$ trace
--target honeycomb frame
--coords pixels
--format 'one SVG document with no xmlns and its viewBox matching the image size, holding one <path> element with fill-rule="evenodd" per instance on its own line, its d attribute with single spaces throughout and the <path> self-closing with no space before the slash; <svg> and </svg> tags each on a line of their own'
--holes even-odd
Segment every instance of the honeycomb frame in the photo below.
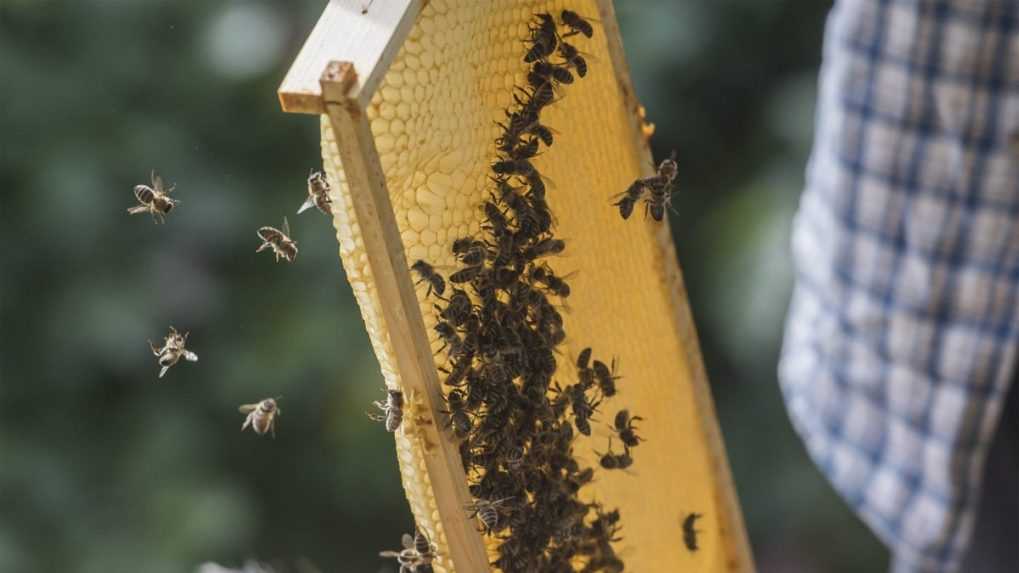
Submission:
<svg viewBox="0 0 1019 573">
<path fill-rule="evenodd" d="M 558 128 L 556 151 L 535 163 L 550 176 L 549 200 L 570 248 L 554 265 L 559 272 L 577 271 L 567 324 L 571 354 L 586 344 L 620 356 L 626 402 L 650 420 L 641 429 L 649 439 L 638 454 L 637 475 L 601 476 L 590 494 L 624 510 L 624 534 L 623 555 L 632 570 L 751 571 L 753 565 L 731 479 L 668 225 L 638 220 L 620 221 L 608 198 L 651 168 L 647 126 L 631 85 L 612 5 L 608 0 L 430 0 L 400 0 L 376 4 L 393 11 L 388 26 L 358 26 L 361 2 L 333 0 L 318 26 L 358 29 L 339 45 L 317 46 L 331 59 L 352 61 L 361 81 L 350 77 L 321 81 L 321 91 L 281 86 L 281 101 L 295 110 L 322 114 L 322 159 L 333 186 L 333 215 L 342 258 L 388 388 L 403 388 L 420 409 L 395 436 L 405 492 L 418 523 L 439 546 L 438 571 L 483 571 L 489 567 L 479 554 L 480 538 L 461 510 L 467 484 L 435 484 L 455 479 L 456 449 L 435 423 L 443 404 L 435 367 L 434 309 L 407 273 L 407 261 L 423 258 L 440 266 L 453 264 L 448 247 L 455 237 L 476 231 L 482 217 L 476 206 L 488 188 L 483 176 L 494 151 L 495 123 L 527 69 L 520 59 L 526 23 L 535 12 L 568 9 L 596 17 L 599 33 L 589 61 L 599 86 L 571 93 L 551 111 L 549 123 Z M 680 515 L 683 510 L 703 512 L 701 551 L 689 552 L 681 547 Z M 379 44 L 361 69 L 350 46 L 354 38 L 366 37 Z M 383 262 L 372 263 L 364 232 L 385 234 Z M 306 75 L 315 70 L 302 53 Z M 627 340 L 627 335 L 647 336 L 651 341 Z"/>
</svg>

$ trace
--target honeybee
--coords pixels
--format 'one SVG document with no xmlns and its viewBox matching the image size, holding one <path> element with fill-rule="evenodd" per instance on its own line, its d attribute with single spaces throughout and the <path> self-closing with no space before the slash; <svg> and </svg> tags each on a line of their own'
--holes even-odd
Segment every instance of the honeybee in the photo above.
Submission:
<svg viewBox="0 0 1019 573">
<path fill-rule="evenodd" d="M 579 77 L 584 78 L 588 70 L 586 59 L 582 56 L 576 48 L 570 44 L 562 42 L 559 48 L 559 53 L 565 61 L 567 66 L 572 66 L 576 71 Z"/>
<path fill-rule="evenodd" d="M 623 219 L 628 219 L 631 214 L 636 203 L 644 192 L 645 188 L 641 180 L 637 180 L 631 185 L 613 205 L 619 207 L 620 214 Z"/>
<path fill-rule="evenodd" d="M 588 38 L 593 37 L 593 27 L 588 21 L 575 12 L 568 10 L 563 10 L 560 15 L 562 23 L 572 30 L 563 36 L 566 37 L 579 33 Z"/>
<path fill-rule="evenodd" d="M 297 242 L 290 237 L 290 230 L 287 218 L 284 217 L 283 227 L 282 231 L 270 226 L 265 226 L 260 228 L 257 233 L 259 237 L 263 242 L 256 251 L 256 253 L 271 248 L 275 256 L 276 263 L 282 258 L 292 264 L 298 253 Z"/>
<path fill-rule="evenodd" d="M 630 215 L 636 203 L 646 191 L 649 195 L 645 199 L 646 214 L 649 212 L 654 220 L 659 221 L 663 219 L 665 210 L 669 205 L 678 168 L 675 158 L 676 155 L 674 151 L 670 157 L 659 164 L 656 175 L 641 178 L 636 180 L 621 195 L 621 199 L 613 204 L 619 207 L 622 218 L 627 219 Z"/>
<path fill-rule="evenodd" d="M 332 201 L 329 195 L 331 186 L 323 172 L 316 171 L 312 171 L 307 180 L 308 197 L 300 207 L 297 212 L 298 215 L 314 206 L 321 212 L 328 215 L 330 214 L 330 206 Z"/>
<path fill-rule="evenodd" d="M 166 217 L 180 201 L 169 197 L 175 186 L 171 185 L 167 188 L 161 177 L 153 170 L 150 175 L 151 186 L 142 184 L 134 186 L 134 193 L 139 205 L 127 209 L 128 214 L 151 213 L 157 223 L 164 223 Z"/>
<path fill-rule="evenodd" d="M 465 440 L 469 437 L 473 423 L 466 408 L 465 399 L 463 393 L 458 390 L 451 390 L 447 397 L 447 402 L 449 409 L 446 413 L 450 416 L 447 426 L 452 428 L 454 436 L 459 440 Z"/>
<path fill-rule="evenodd" d="M 482 499 L 466 506 L 466 509 L 471 512 L 470 518 L 477 517 L 482 524 L 484 531 L 488 536 L 500 529 L 500 513 L 498 507 L 506 501 L 512 499 L 512 497 L 507 497 L 491 501 Z"/>
<path fill-rule="evenodd" d="M 550 55 L 557 45 L 558 37 L 554 20 L 550 14 L 546 13 L 536 14 L 538 21 L 538 26 L 530 25 L 531 37 L 531 46 L 528 50 L 523 61 L 529 63 L 543 59 Z"/>
<path fill-rule="evenodd" d="M 415 284 L 419 284 L 424 281 L 428 286 L 426 296 L 430 296 L 434 293 L 437 297 L 441 297 L 444 293 L 445 289 L 445 281 L 442 276 L 437 273 L 432 265 L 422 260 L 418 260 L 411 266 L 411 270 L 418 274 L 420 278 Z"/>
<path fill-rule="evenodd" d="M 241 428 L 242 432 L 250 425 L 255 432 L 260 435 L 270 432 L 273 438 L 275 437 L 275 431 L 278 417 L 282 414 L 277 404 L 278 396 L 276 399 L 268 398 L 254 404 L 246 404 L 239 407 L 240 414 L 248 414 Z"/>
<path fill-rule="evenodd" d="M 423 573 L 431 570 L 431 564 L 436 555 L 434 546 L 420 529 L 416 529 L 414 537 L 405 533 L 401 539 L 403 549 L 399 551 L 389 550 L 379 552 L 380 557 L 396 558 L 400 566 L 400 573 Z"/>
<path fill-rule="evenodd" d="M 618 411 L 614 419 L 614 430 L 626 447 L 636 447 L 643 439 L 635 433 L 637 429 L 634 424 L 637 420 L 642 422 L 643 418 L 639 416 L 630 416 L 628 409 L 623 409 Z"/>
<path fill-rule="evenodd" d="M 619 469 L 624 470 L 631 466 L 633 462 L 630 452 L 629 446 L 624 446 L 624 454 L 615 454 L 612 449 L 611 438 L 609 444 L 609 450 L 605 453 L 594 452 L 601 458 L 599 460 L 601 467 L 607 470 Z"/>
<path fill-rule="evenodd" d="M 692 512 L 685 517 L 682 524 L 683 530 L 684 543 L 689 551 L 693 552 L 698 550 L 697 533 L 700 531 L 696 529 L 696 520 L 703 516 L 699 513 Z"/>
<path fill-rule="evenodd" d="M 387 432 L 395 432 L 401 425 L 403 418 L 403 410 L 404 400 L 402 391 L 387 389 L 387 397 L 386 402 L 378 401 L 373 402 L 374 406 L 385 414 L 379 415 L 380 414 L 367 413 L 368 417 L 374 421 L 384 421 Z"/>
<path fill-rule="evenodd" d="M 189 332 L 179 333 L 173 326 L 169 326 L 169 335 L 166 336 L 162 347 L 158 347 L 148 340 L 150 347 L 154 355 L 158 358 L 158 362 L 161 367 L 158 377 L 162 378 L 168 370 L 182 358 L 190 362 L 197 362 L 198 358 L 197 354 L 185 348 Z"/>
<path fill-rule="evenodd" d="M 670 206 L 674 182 L 678 169 L 675 159 L 675 151 L 670 158 L 662 161 L 658 168 L 657 176 L 650 178 L 648 186 L 649 194 L 646 200 L 646 206 L 654 220 L 659 221 L 663 219 L 666 208 Z"/>
</svg>

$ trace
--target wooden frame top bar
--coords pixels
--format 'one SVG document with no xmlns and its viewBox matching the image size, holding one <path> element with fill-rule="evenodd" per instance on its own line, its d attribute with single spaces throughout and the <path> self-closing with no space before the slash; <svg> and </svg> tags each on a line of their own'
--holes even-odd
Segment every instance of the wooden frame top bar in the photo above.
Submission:
<svg viewBox="0 0 1019 573">
<path fill-rule="evenodd" d="M 340 60 L 352 63 L 358 75 L 358 81 L 350 87 L 346 97 L 357 100 L 361 108 L 366 107 L 410 29 L 427 0 L 377 0 L 369 4 L 369 0 L 330 0 L 324 11 L 278 89 L 278 94 L 283 111 L 294 113 L 323 114 L 326 110 L 323 100 L 320 80 L 328 62 Z"/>
</svg>

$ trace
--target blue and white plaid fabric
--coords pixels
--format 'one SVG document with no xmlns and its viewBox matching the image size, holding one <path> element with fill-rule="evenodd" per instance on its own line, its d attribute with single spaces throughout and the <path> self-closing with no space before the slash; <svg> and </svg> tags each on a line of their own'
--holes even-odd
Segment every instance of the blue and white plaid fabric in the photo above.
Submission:
<svg viewBox="0 0 1019 573">
<path fill-rule="evenodd" d="M 1016 0 L 838 0 L 828 19 L 814 147 L 792 238 L 797 275 L 779 371 L 789 413 L 809 452 L 848 503 L 892 550 L 895 571 L 957 571 L 970 542 L 983 466 L 1014 371 L 1019 330 L 1019 154 L 1010 143 L 1019 127 L 1019 20 Z"/>
</svg>

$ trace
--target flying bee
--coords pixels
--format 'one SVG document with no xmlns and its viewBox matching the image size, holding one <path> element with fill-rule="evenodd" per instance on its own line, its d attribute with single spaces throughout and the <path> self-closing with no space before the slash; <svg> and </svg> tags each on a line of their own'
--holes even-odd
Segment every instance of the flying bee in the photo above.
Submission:
<svg viewBox="0 0 1019 573">
<path fill-rule="evenodd" d="M 636 447 L 643 439 L 636 434 L 636 428 L 633 423 L 644 419 L 639 416 L 630 417 L 627 409 L 623 409 L 617 412 L 614 421 L 614 430 L 626 447 Z"/>
<path fill-rule="evenodd" d="M 259 237 L 263 242 L 256 251 L 256 253 L 271 248 L 275 256 L 275 261 L 278 262 L 282 257 L 287 263 L 292 263 L 298 254 L 297 242 L 291 238 L 288 220 L 284 216 L 283 226 L 282 230 L 269 226 L 265 226 L 260 228 L 257 233 Z"/>
<path fill-rule="evenodd" d="M 435 552 L 435 548 L 423 531 L 419 528 L 416 527 L 413 542 L 413 546 L 420 556 L 434 556 Z"/>
<path fill-rule="evenodd" d="M 426 536 L 417 529 L 414 536 L 405 533 L 401 538 L 403 549 L 398 551 L 388 550 L 379 552 L 380 557 L 396 558 L 400 566 L 400 573 L 423 573 L 431 570 L 431 563 L 435 556 L 432 546 Z"/>
<path fill-rule="evenodd" d="M 164 339 L 163 347 L 156 347 L 150 340 L 148 341 L 153 354 L 158 358 L 158 362 L 161 367 L 158 377 L 162 378 L 168 370 L 182 358 L 190 362 L 198 362 L 198 355 L 191 351 L 186 349 L 186 343 L 189 333 L 180 333 L 171 325 L 168 334 Z"/>
<path fill-rule="evenodd" d="M 297 212 L 298 215 L 314 206 L 321 212 L 328 215 L 331 213 L 330 206 L 332 201 L 329 195 L 331 186 L 323 172 L 314 171 L 308 176 L 307 183 L 308 197 L 300 207 Z"/>
<path fill-rule="evenodd" d="M 505 497 L 494 501 L 480 500 L 466 506 L 467 510 L 472 512 L 470 518 L 477 517 L 483 526 L 483 530 L 488 536 L 500 529 L 500 513 L 497 507 L 512 497 Z"/>
<path fill-rule="evenodd" d="M 599 388 L 604 396 L 610 397 L 616 394 L 616 388 L 615 383 L 620 377 L 615 374 L 616 370 L 616 360 L 613 359 L 611 369 L 601 361 L 597 360 L 593 361 L 592 369 Z"/>
<path fill-rule="evenodd" d="M 603 454 L 596 452 L 594 453 L 600 457 L 600 463 L 601 467 L 607 470 L 620 469 L 626 469 L 632 465 L 633 461 L 631 456 L 629 447 L 624 446 L 624 454 L 615 454 L 612 450 L 610 438 L 609 450 Z"/>
<path fill-rule="evenodd" d="M 588 21 L 576 13 L 570 10 L 562 10 L 560 17 L 563 24 L 572 30 L 563 36 L 566 37 L 579 33 L 590 39 L 593 35 L 593 27 Z"/>
<path fill-rule="evenodd" d="M 467 439 L 472 429 L 472 421 L 466 410 L 464 395 L 458 390 L 451 390 L 446 398 L 449 409 L 446 413 L 450 416 L 448 427 L 452 427 L 454 436 L 458 439 L 463 440 Z"/>
<path fill-rule="evenodd" d="M 128 214 L 151 213 L 156 223 L 164 223 L 166 217 L 180 201 L 169 197 L 170 193 L 176 188 L 172 185 L 167 188 L 161 177 L 153 170 L 150 175 L 151 186 L 142 184 L 134 186 L 134 194 L 139 205 L 127 209 Z"/>
<path fill-rule="evenodd" d="M 279 399 L 268 398 L 257 403 L 241 405 L 239 408 L 240 413 L 248 414 L 241 428 L 242 432 L 250 425 L 256 434 L 263 435 L 269 431 L 274 439 L 278 416 L 279 417 L 282 411 L 278 408 L 277 401 Z"/>
<path fill-rule="evenodd" d="M 397 390 L 387 389 L 387 397 L 385 402 L 379 401 L 374 401 L 373 405 L 384 413 L 380 414 L 367 413 L 368 417 L 374 421 L 384 421 L 387 432 L 395 432 L 400 426 L 403 419 L 403 408 L 404 402 L 403 393 Z"/>
<path fill-rule="evenodd" d="M 696 520 L 703 515 L 699 513 L 689 513 L 682 521 L 684 543 L 689 551 L 693 552 L 698 550 L 697 537 L 699 530 L 695 529 Z"/>
<path fill-rule="evenodd" d="M 417 260 L 410 268 L 418 274 L 420 278 L 416 284 L 423 282 L 428 283 L 428 290 L 425 296 L 429 296 L 434 292 L 438 297 L 442 296 L 445 290 L 445 282 L 441 275 L 438 274 L 430 264 L 422 260 Z"/>
</svg>

